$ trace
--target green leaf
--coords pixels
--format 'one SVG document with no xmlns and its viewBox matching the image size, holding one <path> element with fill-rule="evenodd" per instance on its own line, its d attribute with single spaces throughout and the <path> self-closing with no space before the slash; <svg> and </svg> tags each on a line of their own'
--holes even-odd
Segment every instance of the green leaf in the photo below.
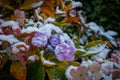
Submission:
<svg viewBox="0 0 120 80">
<path fill-rule="evenodd" d="M 64 69 L 59 66 L 54 66 L 56 67 L 51 67 L 47 68 L 47 71 L 46 69 L 49 79 L 50 80 L 66 80 L 65 73 L 65 69 Z"/>
<path fill-rule="evenodd" d="M 41 62 L 40 61 L 36 61 L 36 62 L 31 63 L 27 65 L 27 80 L 44 80 L 45 76 L 45 71 L 43 66 Z"/>
<path fill-rule="evenodd" d="M 106 44 L 107 42 L 99 40 L 95 41 L 93 41 L 88 43 L 87 45 L 86 43 L 85 50 L 91 49 L 90 48 L 95 46 L 99 44 Z"/>
<path fill-rule="evenodd" d="M 35 0 L 24 0 L 23 6 L 22 4 L 20 8 L 20 9 L 25 10 L 32 9 L 32 7 L 33 9 L 32 4 L 38 2 Z"/>
<path fill-rule="evenodd" d="M 10 66 L 12 62 L 10 60 L 6 62 L 4 66 L 0 69 L 0 80 L 16 80 L 18 79 L 14 78 L 10 72 Z"/>
<path fill-rule="evenodd" d="M 77 60 L 81 58 L 83 54 L 86 54 L 86 52 L 78 50 L 75 52 L 75 60 Z"/>
<path fill-rule="evenodd" d="M 57 26 L 59 27 L 63 27 L 65 24 L 57 22 L 53 24 Z"/>
<path fill-rule="evenodd" d="M 69 62 L 65 61 L 58 61 L 56 60 L 55 62 L 57 65 L 53 67 L 50 67 L 46 68 L 46 69 L 47 75 L 48 73 L 49 80 L 66 80 L 65 71 L 69 65 Z"/>
</svg>

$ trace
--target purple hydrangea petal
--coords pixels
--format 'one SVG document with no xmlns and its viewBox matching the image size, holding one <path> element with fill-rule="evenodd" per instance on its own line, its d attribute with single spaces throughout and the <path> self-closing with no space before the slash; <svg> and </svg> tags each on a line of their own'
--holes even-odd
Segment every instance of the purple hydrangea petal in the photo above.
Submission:
<svg viewBox="0 0 120 80">
<path fill-rule="evenodd" d="M 40 32 L 36 32 L 34 35 L 34 37 L 37 37 L 42 36 L 40 37 L 45 36 L 45 34 Z"/>
<path fill-rule="evenodd" d="M 58 36 L 52 35 L 49 39 L 49 44 L 50 42 L 51 46 L 56 47 L 59 43 L 60 45 L 60 40 Z"/>
<path fill-rule="evenodd" d="M 41 47 L 45 46 L 47 43 L 47 36 L 45 34 L 38 32 L 36 33 L 35 33 L 34 37 L 33 37 L 31 42 L 34 46 Z"/>
<path fill-rule="evenodd" d="M 59 61 L 63 61 L 65 57 L 62 55 L 56 55 L 56 56 Z"/>
<path fill-rule="evenodd" d="M 70 45 L 70 40 L 65 40 L 65 43 Z"/>
<path fill-rule="evenodd" d="M 61 61 L 65 60 L 68 61 L 72 61 L 73 60 L 75 56 L 74 55 L 75 49 L 71 46 L 67 44 L 63 43 L 64 44 L 60 44 L 56 46 L 55 50 L 55 54 L 58 60 Z"/>
</svg>

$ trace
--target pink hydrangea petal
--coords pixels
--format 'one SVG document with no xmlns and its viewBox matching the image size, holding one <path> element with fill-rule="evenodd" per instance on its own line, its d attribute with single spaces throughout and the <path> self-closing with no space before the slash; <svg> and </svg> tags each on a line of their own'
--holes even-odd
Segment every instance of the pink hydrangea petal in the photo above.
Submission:
<svg viewBox="0 0 120 80">
<path fill-rule="evenodd" d="M 20 55 L 16 55 L 17 58 L 24 66 L 26 62 L 25 63 L 25 58 L 24 57 Z"/>
<path fill-rule="evenodd" d="M 20 36 L 21 35 L 21 31 L 20 28 L 18 28 L 14 30 L 14 34 Z"/>
</svg>

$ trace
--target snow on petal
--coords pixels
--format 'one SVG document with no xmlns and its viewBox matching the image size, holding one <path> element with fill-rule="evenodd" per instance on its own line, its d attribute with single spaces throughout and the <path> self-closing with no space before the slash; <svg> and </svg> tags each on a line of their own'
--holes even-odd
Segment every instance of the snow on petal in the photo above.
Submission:
<svg viewBox="0 0 120 80">
<path fill-rule="evenodd" d="M 20 41 L 17 39 L 12 35 L 0 35 L 0 40 L 4 41 L 8 41 L 11 45 L 12 44 Z"/>
<path fill-rule="evenodd" d="M 57 33 L 62 33 L 63 32 L 60 28 L 55 26 L 56 25 L 50 24 L 45 24 L 44 26 L 39 28 L 39 32 L 41 32 L 47 35 L 48 39 L 51 35 L 51 33 L 53 30 Z"/>
<path fill-rule="evenodd" d="M 19 28 L 18 22 L 17 22 L 10 20 L 11 21 L 6 21 L 1 24 L 2 27 L 12 26 L 13 31 L 14 30 L 18 28 Z"/>
<path fill-rule="evenodd" d="M 78 2 L 72 1 L 72 8 L 81 7 L 82 7 L 82 3 L 80 2 Z"/>
<path fill-rule="evenodd" d="M 23 42 L 19 42 L 12 45 L 12 53 L 17 53 L 21 51 L 23 52 L 27 52 L 28 51 L 30 46 Z"/>
<path fill-rule="evenodd" d="M 67 43 L 67 44 L 72 46 L 75 47 L 74 43 L 73 42 L 69 36 L 65 33 L 61 33 L 63 34 L 60 34 L 60 37 L 61 43 Z"/>
<path fill-rule="evenodd" d="M 34 27 L 28 27 L 26 28 L 21 30 L 22 34 L 24 33 L 28 33 L 28 34 L 33 32 L 37 32 L 38 30 L 38 28 Z"/>
</svg>

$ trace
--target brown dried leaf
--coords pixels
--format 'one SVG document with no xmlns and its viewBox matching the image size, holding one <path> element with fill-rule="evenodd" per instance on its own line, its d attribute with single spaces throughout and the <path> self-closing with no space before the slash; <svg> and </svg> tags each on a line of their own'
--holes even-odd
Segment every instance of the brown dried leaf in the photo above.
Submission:
<svg viewBox="0 0 120 80">
<path fill-rule="evenodd" d="M 63 10 L 67 12 L 72 8 L 72 4 L 68 4 L 68 6 L 67 4 Z"/>
<path fill-rule="evenodd" d="M 5 55 L 0 53 L 0 70 L 8 60 L 8 56 Z"/>
<path fill-rule="evenodd" d="M 65 5 L 64 7 L 64 1 L 66 0 L 57 0 L 56 3 L 57 6 L 59 6 L 59 8 L 64 9 Z"/>
<path fill-rule="evenodd" d="M 16 17 L 13 15 L 11 15 L 10 18 L 10 20 L 12 20 L 16 21 Z"/>
<path fill-rule="evenodd" d="M 48 6 L 52 8 L 54 7 L 55 1 L 56 0 L 45 0 L 44 3 Z"/>
<path fill-rule="evenodd" d="M 53 9 L 46 5 L 43 5 L 39 8 L 41 8 L 41 12 L 45 13 L 50 16 L 54 18 L 55 17 L 55 13 L 54 9 Z"/>
<path fill-rule="evenodd" d="M 7 8 L 8 9 L 13 10 L 13 8 L 14 7 L 10 6 L 10 1 L 8 0 L 0 0 L 0 6 L 3 7 Z"/>
<path fill-rule="evenodd" d="M 26 66 L 22 65 L 20 62 L 14 61 L 13 61 L 10 67 L 10 71 L 11 73 L 16 79 L 21 80 L 26 80 L 26 70 L 27 72 Z"/>
<path fill-rule="evenodd" d="M 79 21 L 81 19 L 78 17 L 67 17 L 66 19 L 61 22 L 64 23 L 75 23 Z"/>
</svg>

